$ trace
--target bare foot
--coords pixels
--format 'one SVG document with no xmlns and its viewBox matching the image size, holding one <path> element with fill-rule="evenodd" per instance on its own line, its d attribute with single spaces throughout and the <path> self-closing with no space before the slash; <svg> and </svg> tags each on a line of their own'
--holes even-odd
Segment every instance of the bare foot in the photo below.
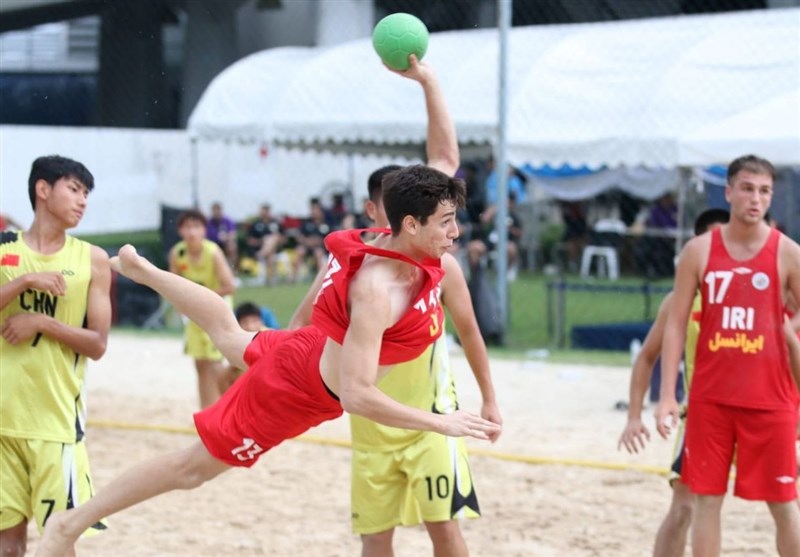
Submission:
<svg viewBox="0 0 800 557">
<path fill-rule="evenodd" d="M 143 257 L 138 254 L 135 247 L 129 244 L 125 244 L 119 251 L 117 255 L 109 259 L 109 264 L 111 269 L 137 282 L 141 282 L 138 277 L 141 277 L 140 270 L 150 263 Z"/>
<path fill-rule="evenodd" d="M 66 525 L 66 519 L 71 511 L 56 513 L 49 517 L 46 523 L 43 535 L 37 546 L 34 557 L 64 557 L 73 547 L 80 533 L 71 536 Z"/>
</svg>

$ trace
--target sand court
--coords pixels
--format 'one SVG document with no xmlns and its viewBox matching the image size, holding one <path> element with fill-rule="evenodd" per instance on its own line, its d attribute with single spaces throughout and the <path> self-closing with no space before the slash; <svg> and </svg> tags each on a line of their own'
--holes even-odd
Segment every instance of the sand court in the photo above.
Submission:
<svg viewBox="0 0 800 557">
<path fill-rule="evenodd" d="M 472 556 L 496 557 L 599 556 L 635 557 L 648 555 L 657 529 L 669 505 L 670 492 L 665 477 L 635 468 L 667 468 L 673 444 L 654 437 L 644 452 L 633 457 L 615 448 L 625 421 L 625 413 L 613 409 L 615 401 L 626 398 L 629 373 L 627 368 L 547 364 L 540 361 L 493 359 L 492 369 L 500 407 L 505 420 L 503 436 L 495 445 L 470 439 L 471 463 L 483 517 L 461 524 Z M 80 557 L 129 557 L 274 556 L 343 557 L 360 555 L 360 541 L 350 530 L 350 461 L 348 420 L 343 417 L 312 430 L 306 439 L 285 442 L 248 470 L 233 470 L 194 491 L 168 493 L 110 518 L 110 531 L 78 543 Z M 113 331 L 108 348 L 103 360 L 89 364 L 89 446 L 95 484 L 99 490 L 134 462 L 193 443 L 191 414 L 197 407 L 196 379 L 191 360 L 183 355 L 179 337 L 140 335 Z M 727 497 L 723 511 L 723 555 L 775 555 L 773 526 L 766 505 Z M 424 527 L 398 529 L 395 535 L 396 557 L 414 557 L 433 554 Z M 478 412 L 479 393 L 463 356 L 452 356 L 462 408 Z M 39 536 L 32 527 L 29 551 L 34 550 Z M 652 426 L 652 409 L 646 409 L 647 424 Z"/>
</svg>

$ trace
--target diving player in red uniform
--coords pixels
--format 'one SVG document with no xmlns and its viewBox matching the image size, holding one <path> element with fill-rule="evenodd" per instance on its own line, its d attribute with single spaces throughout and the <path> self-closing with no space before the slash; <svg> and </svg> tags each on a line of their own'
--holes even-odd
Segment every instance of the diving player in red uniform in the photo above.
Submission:
<svg viewBox="0 0 800 557">
<path fill-rule="evenodd" d="M 217 403 L 194 416 L 201 440 L 186 449 L 142 463 L 116 479 L 87 504 L 73 511 L 51 516 L 36 556 L 62 557 L 81 531 L 101 518 L 167 491 L 195 488 L 234 466 L 251 466 L 265 451 L 321 422 L 339 416 L 343 409 L 389 426 L 434 431 L 451 436 L 470 436 L 486 440 L 501 427 L 474 414 L 459 410 L 451 414 L 436 414 L 396 403 L 374 385 L 395 363 L 415 357 L 442 334 L 438 289 L 442 274 L 438 261 L 458 235 L 455 212 L 464 203 L 464 183 L 429 167 L 415 166 L 399 170 L 385 179 L 384 200 L 392 234 L 383 234 L 369 247 L 353 231 L 331 233 L 327 246 L 331 253 L 327 280 L 315 305 L 311 326 L 292 331 L 264 331 L 254 335 L 240 328 L 225 302 L 215 294 L 176 275 L 158 269 L 126 245 L 112 261 L 113 269 L 155 290 L 206 331 L 232 364 L 249 369 Z"/>
</svg>

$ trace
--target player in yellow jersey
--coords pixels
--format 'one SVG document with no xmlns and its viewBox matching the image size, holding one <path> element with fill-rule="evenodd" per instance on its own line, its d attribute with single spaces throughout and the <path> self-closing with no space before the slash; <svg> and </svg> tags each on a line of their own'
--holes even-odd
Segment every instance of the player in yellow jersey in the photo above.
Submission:
<svg viewBox="0 0 800 557">
<path fill-rule="evenodd" d="M 220 247 L 215 243 L 206 239 L 206 218 L 199 210 L 189 210 L 180 215 L 177 222 L 179 235 L 182 239 L 171 250 L 169 256 L 169 270 L 174 273 L 206 287 L 223 297 L 231 296 L 235 290 L 233 274 Z M 190 320 L 185 326 L 185 353 L 194 359 L 198 380 L 200 408 L 206 408 L 218 400 L 221 395 L 220 380 L 223 373 L 223 357 L 220 351 L 215 347 L 208 334 Z"/>
<path fill-rule="evenodd" d="M 350 416 L 353 447 L 351 501 L 353 530 L 362 536 L 362 557 L 384 557 L 393 555 L 392 539 L 395 526 L 425 523 L 437 557 L 462 557 L 469 554 L 457 519 L 479 516 L 479 509 L 463 440 L 432 433 L 385 427 L 363 418 Z M 403 404 L 444 414 L 458 409 L 445 339 L 440 339 L 415 360 L 398 365 L 377 384 L 382 391 Z M 446 253 L 441 260 L 446 273 L 442 283 L 442 300 L 452 319 L 481 392 L 483 402 L 480 416 L 497 424 L 502 423 L 491 379 L 487 352 L 476 321 L 465 278 L 455 258 Z M 454 127 L 434 73 L 428 65 L 419 62 L 412 56 L 410 70 L 395 73 L 419 82 L 424 90 L 428 115 L 427 165 L 453 176 L 459 165 L 459 154 Z M 379 227 L 388 227 L 388 222 L 382 200 L 382 180 L 385 175 L 401 167 L 390 166 L 379 169 L 370 176 L 368 185 L 369 197 L 366 208 L 369 218 Z M 314 298 L 324 279 L 324 273 L 320 273 L 292 319 L 290 329 L 309 322 Z M 490 435 L 492 442 L 499 436 L 497 432 Z"/>
<path fill-rule="evenodd" d="M 653 368 L 661 352 L 664 329 L 672 297 L 670 292 L 661 303 L 656 319 L 648 333 L 633 366 L 630 385 L 628 420 L 618 443 L 618 448 L 624 447 L 633 454 L 644 448 L 650 437 L 649 429 L 643 424 L 641 416 L 645 394 L 649 386 Z M 672 499 L 670 508 L 657 533 L 653 553 L 654 557 L 679 557 L 683 555 L 694 506 L 694 498 L 688 487 L 681 479 L 681 469 L 684 446 L 685 418 L 681 423 L 675 443 L 669 479 L 672 490 Z M 702 309 L 699 294 L 695 299 L 691 317 L 687 326 L 687 336 L 684 357 L 684 391 L 688 394 L 693 370 L 695 349 L 699 331 L 699 319 L 696 314 Z M 696 218 L 694 230 L 697 236 L 728 222 L 729 213 L 721 209 L 711 209 L 703 212 Z M 686 416 L 685 406 L 682 416 Z"/>
<path fill-rule="evenodd" d="M 40 530 L 51 513 L 81 505 L 93 495 L 85 438 L 86 426 L 84 380 L 87 358 L 98 359 L 105 353 L 111 318 L 110 290 L 111 276 L 107 255 L 102 249 L 65 234 L 80 223 L 87 206 L 87 196 L 94 186 L 94 178 L 82 163 L 59 156 L 45 156 L 33 161 L 29 179 L 29 195 L 35 218 L 29 230 L 0 232 L 0 385 L 0 555 L 21 557 L 26 552 L 28 522 L 34 517 Z M 86 534 L 105 529 L 104 525 L 98 522 Z"/>
</svg>

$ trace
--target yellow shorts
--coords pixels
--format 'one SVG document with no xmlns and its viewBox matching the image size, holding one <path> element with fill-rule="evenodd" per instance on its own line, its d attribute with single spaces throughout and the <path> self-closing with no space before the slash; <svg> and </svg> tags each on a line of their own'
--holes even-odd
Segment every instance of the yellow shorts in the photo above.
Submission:
<svg viewBox="0 0 800 557">
<path fill-rule="evenodd" d="M 680 480 L 681 476 L 683 459 L 685 447 L 686 422 L 687 410 L 685 406 L 681 413 L 676 439 L 674 444 L 669 474 L 669 480 L 670 486 L 676 480 Z"/>
<path fill-rule="evenodd" d="M 94 494 L 86 445 L 83 441 L 73 444 L 36 440 L 29 440 L 0 436 L 0 531 L 10 528 L 34 517 L 40 532 L 49 516 L 55 512 L 77 507 L 89 500 Z M 88 529 L 83 535 L 90 536 L 106 529 L 106 523 L 100 522 Z"/>
<path fill-rule="evenodd" d="M 433 433 L 426 433 L 416 442 L 400 451 L 388 452 L 353 450 L 352 463 L 351 502 L 353 531 L 358 534 L 371 534 L 385 531 L 400 525 L 413 525 L 422 522 L 436 522 L 481 516 L 468 461 L 467 451 L 463 438 L 452 438 Z"/>
<path fill-rule="evenodd" d="M 184 337 L 185 341 L 184 348 L 184 353 L 196 360 L 200 360 L 221 361 L 224 357 L 216 347 L 207 333 L 194 323 L 190 321 L 185 324 Z"/>
</svg>

